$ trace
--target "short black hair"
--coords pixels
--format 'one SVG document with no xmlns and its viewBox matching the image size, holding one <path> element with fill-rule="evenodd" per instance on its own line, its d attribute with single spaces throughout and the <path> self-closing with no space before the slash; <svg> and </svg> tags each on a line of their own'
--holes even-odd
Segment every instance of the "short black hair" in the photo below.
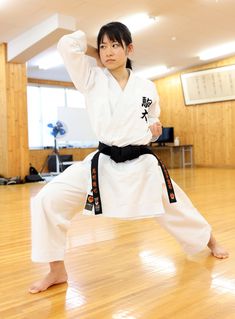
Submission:
<svg viewBox="0 0 235 319">
<path fill-rule="evenodd" d="M 121 44 L 122 48 L 123 46 L 123 42 L 124 42 L 126 46 L 127 46 L 132 43 L 132 38 L 131 33 L 127 26 L 120 22 L 115 21 L 117 22 L 111 22 L 101 27 L 97 37 L 97 42 L 98 54 L 100 50 L 100 45 L 102 42 L 105 35 L 112 41 L 116 41 Z M 130 59 L 128 57 L 126 67 L 132 69 L 132 67 Z"/>
</svg>

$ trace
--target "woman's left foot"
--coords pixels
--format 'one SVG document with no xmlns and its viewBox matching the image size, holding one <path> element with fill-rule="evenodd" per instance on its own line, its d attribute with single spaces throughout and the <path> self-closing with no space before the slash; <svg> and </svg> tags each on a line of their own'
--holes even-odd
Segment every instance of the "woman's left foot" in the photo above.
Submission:
<svg viewBox="0 0 235 319">
<path fill-rule="evenodd" d="M 208 243 L 208 248 L 210 249 L 213 256 L 219 259 L 225 259 L 229 257 L 229 254 L 222 246 L 218 245 L 212 234 Z"/>
<path fill-rule="evenodd" d="M 211 250 L 212 255 L 217 258 L 220 259 L 225 259 L 229 257 L 229 253 L 222 247 L 218 245 L 214 246 L 216 247 L 211 247 L 211 248 L 209 247 Z"/>
</svg>

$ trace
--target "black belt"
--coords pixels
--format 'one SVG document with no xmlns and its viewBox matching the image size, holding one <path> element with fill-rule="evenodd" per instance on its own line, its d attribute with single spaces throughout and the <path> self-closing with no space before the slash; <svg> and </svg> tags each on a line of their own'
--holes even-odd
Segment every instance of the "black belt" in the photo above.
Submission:
<svg viewBox="0 0 235 319">
<path fill-rule="evenodd" d="M 167 189 L 170 204 L 176 202 L 175 194 L 174 191 L 169 174 L 164 164 L 157 155 L 152 152 L 150 148 L 145 145 L 129 145 L 124 147 L 110 146 L 103 143 L 99 142 L 98 152 L 94 155 L 91 161 L 91 173 L 92 185 L 93 199 L 95 214 L 102 214 L 102 208 L 100 194 L 99 189 L 98 166 L 99 157 L 101 153 L 109 156 L 113 160 L 117 163 L 123 162 L 137 158 L 142 155 L 146 154 L 150 154 L 156 157 L 161 168 L 164 178 Z"/>
</svg>

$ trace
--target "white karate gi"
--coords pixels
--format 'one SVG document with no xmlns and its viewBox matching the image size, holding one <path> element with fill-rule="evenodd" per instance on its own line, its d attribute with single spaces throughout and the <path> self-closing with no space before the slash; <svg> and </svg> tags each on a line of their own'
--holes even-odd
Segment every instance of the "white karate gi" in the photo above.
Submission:
<svg viewBox="0 0 235 319">
<path fill-rule="evenodd" d="M 108 145 L 115 145 L 121 147 L 128 145 L 144 145 L 149 143 L 152 137 L 149 126 L 158 120 L 160 112 L 159 101 L 155 86 L 152 82 L 135 76 L 131 71 L 126 87 L 122 90 L 118 83 L 108 70 L 96 66 L 93 59 L 85 55 L 87 46 L 85 34 L 80 30 L 72 34 L 62 37 L 58 44 L 58 48 L 64 60 L 65 65 L 76 88 L 85 95 L 87 109 L 93 129 L 97 136 L 98 140 Z M 155 157 L 151 155 L 143 155 L 136 159 L 116 164 L 109 156 L 101 154 L 99 160 L 99 185 L 102 205 L 103 215 L 108 217 L 125 218 L 140 218 L 157 216 L 159 223 L 178 240 L 186 252 L 192 254 L 202 250 L 208 243 L 211 231 L 211 227 L 195 208 L 182 190 L 173 182 L 177 202 L 170 205 L 161 169 Z M 33 261 L 46 262 L 64 259 L 67 229 L 74 214 L 82 210 L 86 213 L 92 213 L 84 209 L 87 196 L 91 189 L 91 176 L 90 169 L 93 152 L 85 160 L 71 166 L 45 186 L 34 199 L 32 205 L 32 257 Z"/>
</svg>

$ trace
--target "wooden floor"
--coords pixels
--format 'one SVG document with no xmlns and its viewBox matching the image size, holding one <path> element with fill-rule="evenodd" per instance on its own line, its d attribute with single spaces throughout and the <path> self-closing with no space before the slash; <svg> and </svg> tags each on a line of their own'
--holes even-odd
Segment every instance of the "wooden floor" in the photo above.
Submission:
<svg viewBox="0 0 235 319">
<path fill-rule="evenodd" d="M 66 263 L 69 274 L 69 283 L 53 287 L 46 292 L 31 296 L 27 291 L 29 284 L 47 274 L 47 266 L 42 264 L 33 264 L 30 260 L 30 200 L 43 185 L 39 183 L 9 186 L 0 186 L 0 319 L 45 319 L 50 318 L 61 319 L 65 318 L 88 319 L 226 319 L 235 318 L 235 201 L 235 169 L 198 169 L 176 169 L 171 171 L 171 176 L 188 194 L 196 206 L 212 225 L 217 238 L 231 252 L 229 260 L 217 260 L 206 250 L 196 256 L 186 256 L 176 242 L 153 219 L 133 221 L 121 221 L 99 217 L 76 216 L 69 231 Z"/>
</svg>

